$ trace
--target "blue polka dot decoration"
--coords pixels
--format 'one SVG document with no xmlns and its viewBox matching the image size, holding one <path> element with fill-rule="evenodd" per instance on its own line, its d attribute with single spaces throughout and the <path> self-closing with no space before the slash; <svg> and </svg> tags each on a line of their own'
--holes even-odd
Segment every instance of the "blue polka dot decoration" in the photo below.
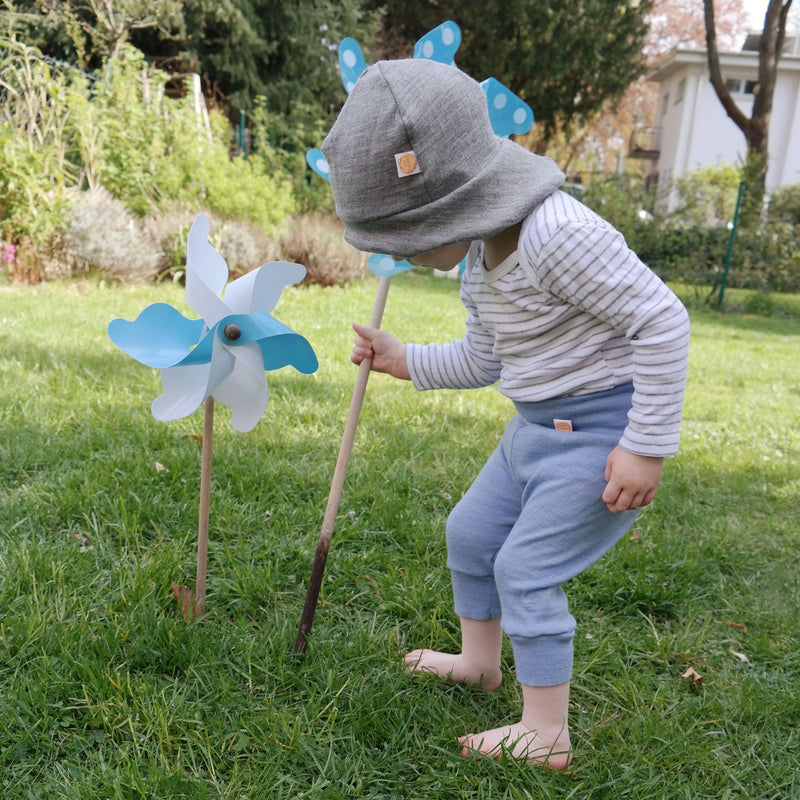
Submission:
<svg viewBox="0 0 800 800">
<path fill-rule="evenodd" d="M 423 36 L 416 42 L 413 53 L 413 57 L 426 59 L 449 65 L 454 65 L 454 56 L 461 43 L 461 32 L 459 26 L 454 21 L 446 21 Z"/>
<path fill-rule="evenodd" d="M 318 175 L 328 181 L 330 180 L 330 171 L 328 163 L 320 149 L 309 149 L 306 154 L 306 161 L 309 167 Z"/>
<path fill-rule="evenodd" d="M 356 40 L 351 37 L 347 37 L 339 44 L 338 53 L 340 75 L 345 89 L 349 95 L 358 78 L 367 67 L 360 46 Z"/>
<path fill-rule="evenodd" d="M 389 277 L 413 269 L 413 265 L 406 261 L 395 262 L 393 258 L 389 255 L 377 254 L 371 254 L 367 261 L 368 270 L 373 274 L 379 277 Z"/>
<path fill-rule="evenodd" d="M 506 137 L 512 134 L 525 134 L 531 129 L 534 119 L 532 108 L 493 77 L 482 81 L 481 86 L 486 96 L 490 120 L 493 131 L 497 136 Z"/>
</svg>

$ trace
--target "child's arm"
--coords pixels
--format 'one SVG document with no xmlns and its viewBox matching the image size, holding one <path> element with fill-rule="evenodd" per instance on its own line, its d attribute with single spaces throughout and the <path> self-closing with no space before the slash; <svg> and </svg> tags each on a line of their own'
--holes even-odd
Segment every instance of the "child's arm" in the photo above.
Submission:
<svg viewBox="0 0 800 800">
<path fill-rule="evenodd" d="M 661 476 L 663 465 L 663 457 L 646 456 L 633 454 L 618 446 L 612 451 L 607 460 L 605 472 L 606 487 L 601 498 L 611 512 L 618 512 L 635 509 L 648 505 L 653 499 Z"/>
<path fill-rule="evenodd" d="M 406 359 L 406 349 L 404 344 L 387 332 L 366 325 L 352 324 L 357 334 L 351 356 L 351 361 L 356 364 L 360 364 L 365 358 L 372 358 L 371 370 L 389 374 L 399 379 L 410 380 Z"/>
</svg>

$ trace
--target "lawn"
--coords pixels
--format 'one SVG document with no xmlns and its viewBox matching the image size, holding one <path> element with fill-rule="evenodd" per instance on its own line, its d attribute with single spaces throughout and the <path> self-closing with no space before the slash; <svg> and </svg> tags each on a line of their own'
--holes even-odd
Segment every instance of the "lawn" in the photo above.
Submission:
<svg viewBox="0 0 800 800">
<path fill-rule="evenodd" d="M 693 310 L 692 353 L 681 454 L 668 461 L 658 498 L 614 551 L 567 587 L 578 625 L 571 723 L 576 761 L 563 775 L 512 763 L 460 758 L 455 736 L 513 720 L 520 710 L 509 647 L 505 652 L 508 680 L 493 694 L 405 674 L 399 665 L 403 650 L 418 646 L 453 647 L 457 642 L 442 540 L 446 515 L 500 437 L 511 407 L 496 391 L 416 393 L 410 384 L 375 375 L 370 380 L 308 651 L 301 659 L 291 652 L 356 371 L 349 361 L 351 320 L 368 320 L 377 283 L 372 279 L 344 288 L 299 287 L 285 290 L 274 314 L 311 340 L 321 365 L 308 377 L 287 368 L 267 374 L 271 403 L 254 432 L 237 434 L 224 407 L 217 406 L 212 481 L 207 614 L 191 625 L 182 621 L 169 586 L 194 583 L 202 412 L 169 424 L 153 420 L 148 405 L 161 392 L 158 374 L 127 357 L 106 339 L 106 324 L 116 316 L 131 319 L 157 299 L 183 308 L 182 287 L 113 288 L 89 281 L 0 288 L 0 714 L 0 797 L 15 798 L 242 799 L 343 798 L 659 800 L 713 798 L 785 800 L 800 796 L 800 569 L 800 321 Z M 454 282 L 412 273 L 394 278 L 383 325 L 405 339 L 443 341 L 458 335 L 464 320 Z"/>
</svg>

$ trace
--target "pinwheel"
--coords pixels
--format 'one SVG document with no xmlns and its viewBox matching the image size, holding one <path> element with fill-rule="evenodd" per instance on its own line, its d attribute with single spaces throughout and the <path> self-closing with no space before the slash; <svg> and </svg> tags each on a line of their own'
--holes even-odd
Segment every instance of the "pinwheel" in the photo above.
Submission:
<svg viewBox="0 0 800 800">
<path fill-rule="evenodd" d="M 371 366 L 371 360 L 363 360 L 359 368 L 320 534 L 294 649 L 296 653 L 304 652 L 307 645 L 307 636 L 311 630 L 341 495 Z M 488 78 L 480 84 L 486 96 L 491 125 L 496 135 L 504 137 L 528 132 L 533 122 L 533 113 L 528 105 L 494 78 Z M 455 22 L 446 21 L 420 38 L 414 46 L 413 58 L 424 58 L 455 66 L 454 57 L 461 42 L 460 28 Z M 414 267 L 407 261 L 395 262 L 391 255 L 371 254 L 367 262 L 368 270 L 380 278 L 370 322 L 371 327 L 380 328 L 391 277 Z M 358 78 L 367 67 L 361 49 L 356 40 L 348 37 L 341 42 L 338 49 L 340 73 L 346 92 L 350 93 Z M 323 179 L 330 181 L 329 167 L 323 153 L 318 148 L 307 151 L 306 158 L 308 166 Z"/>
<path fill-rule="evenodd" d="M 303 374 L 313 373 L 319 365 L 309 341 L 270 315 L 285 286 L 300 282 L 307 272 L 302 265 L 276 261 L 265 264 L 226 285 L 229 271 L 226 262 L 208 241 L 209 221 L 202 213 L 193 222 L 187 239 L 186 304 L 201 317 L 191 320 L 164 302 L 147 306 L 133 322 L 117 318 L 108 323 L 108 336 L 118 347 L 141 363 L 159 369 L 164 392 L 151 403 L 152 414 L 159 420 L 173 420 L 187 416 L 204 403 L 204 410 L 196 591 L 172 584 L 185 619 L 204 613 L 214 400 L 230 407 L 233 428 L 244 433 L 253 429 L 266 409 L 270 397 L 264 372 L 290 365 Z"/>
</svg>

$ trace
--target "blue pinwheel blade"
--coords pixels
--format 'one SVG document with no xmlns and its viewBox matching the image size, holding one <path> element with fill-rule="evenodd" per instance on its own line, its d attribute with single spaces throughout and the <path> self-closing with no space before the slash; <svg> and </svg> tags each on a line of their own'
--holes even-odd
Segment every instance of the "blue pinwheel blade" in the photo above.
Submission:
<svg viewBox="0 0 800 800">
<path fill-rule="evenodd" d="M 380 254 L 372 254 L 368 257 L 367 264 L 368 270 L 373 274 L 379 277 L 384 277 L 396 275 L 415 268 L 407 261 L 395 262 L 391 256 Z"/>
<path fill-rule="evenodd" d="M 459 26 L 454 21 L 446 21 L 423 36 L 416 42 L 413 53 L 413 58 L 422 58 L 450 65 L 454 64 L 454 56 L 461 43 L 461 32 Z"/>
<path fill-rule="evenodd" d="M 304 337 L 265 312 L 256 312 L 249 314 L 236 314 L 225 317 L 216 327 L 217 334 L 226 345 L 233 347 L 255 342 L 261 347 L 265 370 L 274 370 L 290 365 L 303 374 L 312 374 L 318 367 L 318 360 L 310 344 Z M 236 337 L 231 339 L 226 332 L 231 332 L 230 325 L 237 326 Z"/>
<path fill-rule="evenodd" d="M 330 172 L 328 163 L 320 149 L 309 149 L 306 154 L 306 161 L 308 165 L 314 172 L 327 181 L 330 181 Z"/>
<path fill-rule="evenodd" d="M 183 316 L 179 311 L 165 303 L 157 303 L 147 306 L 133 322 L 118 318 L 113 320 L 108 324 L 107 332 L 113 343 L 136 360 L 148 366 L 159 368 L 171 367 L 181 362 L 193 353 L 201 339 L 205 325 L 202 319 L 191 320 Z"/>
<path fill-rule="evenodd" d="M 480 83 L 486 97 L 491 126 L 496 136 L 506 137 L 512 134 L 523 134 L 528 132 L 533 125 L 534 117 L 531 107 L 494 78 L 491 77 Z"/>
<path fill-rule="evenodd" d="M 349 95 L 358 78 L 367 67 L 359 44 L 353 37 L 345 37 L 338 46 L 338 56 L 340 73 L 345 90 Z"/>
</svg>

